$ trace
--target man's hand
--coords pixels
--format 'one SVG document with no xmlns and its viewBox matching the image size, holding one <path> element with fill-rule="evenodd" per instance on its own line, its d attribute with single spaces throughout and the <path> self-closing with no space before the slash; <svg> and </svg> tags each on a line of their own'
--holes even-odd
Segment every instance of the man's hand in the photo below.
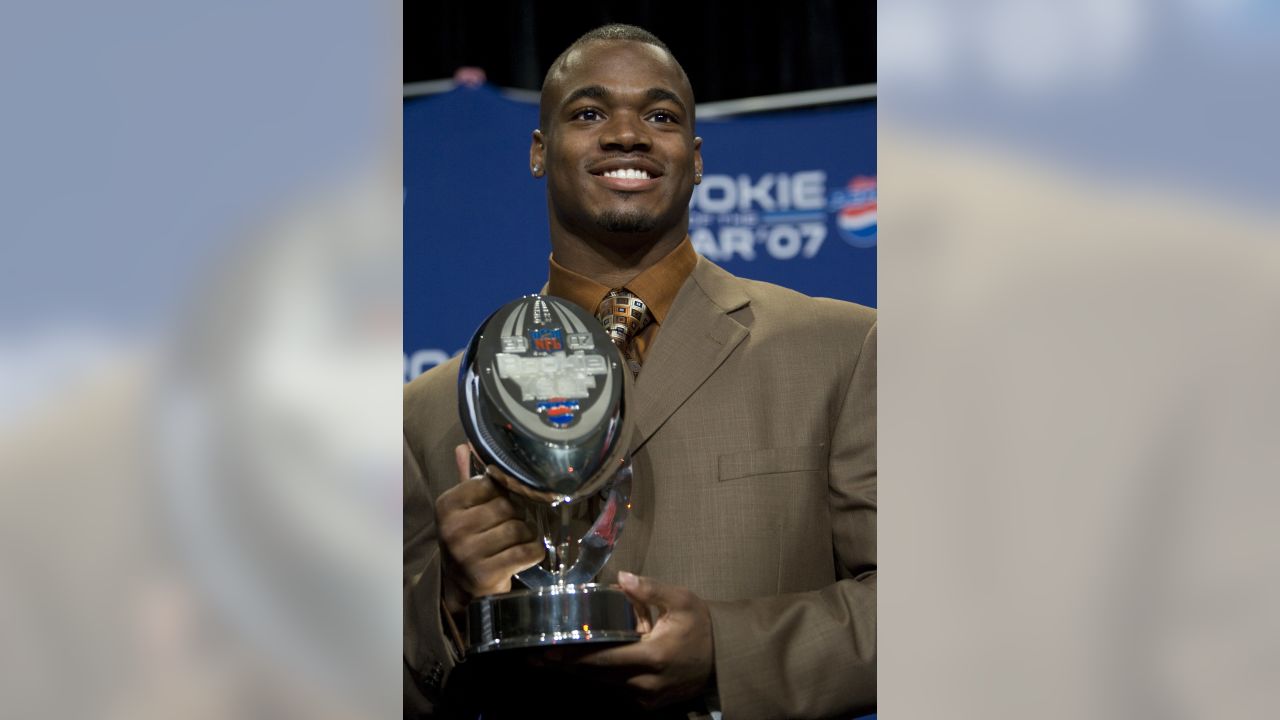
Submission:
<svg viewBox="0 0 1280 720">
<path fill-rule="evenodd" d="M 714 669 L 714 648 L 710 614 L 706 602 L 686 588 L 668 585 L 621 571 L 618 583 L 636 605 L 641 617 L 642 639 L 630 644 L 581 653 L 575 648 L 557 648 L 548 652 L 548 659 L 554 662 L 565 662 L 567 670 L 589 676 L 598 681 L 622 686 L 643 708 L 652 709 L 701 696 L 709 689 Z M 649 624 L 650 607 L 658 611 L 657 620 Z"/>
<path fill-rule="evenodd" d="M 462 612 L 473 598 L 510 591 L 512 575 L 536 564 L 543 558 L 545 551 L 533 528 L 528 525 L 490 477 L 483 475 L 469 477 L 469 447 L 464 444 L 454 448 L 460 483 L 441 494 L 436 505 L 436 518 L 444 560 L 442 593 L 446 609 L 453 615 Z"/>
</svg>

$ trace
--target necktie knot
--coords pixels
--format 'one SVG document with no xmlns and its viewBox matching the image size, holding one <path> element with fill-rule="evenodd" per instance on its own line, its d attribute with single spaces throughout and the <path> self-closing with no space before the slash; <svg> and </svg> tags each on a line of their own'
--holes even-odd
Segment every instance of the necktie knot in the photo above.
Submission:
<svg viewBox="0 0 1280 720">
<path fill-rule="evenodd" d="M 634 371 L 638 370 L 638 362 L 631 352 L 631 342 L 653 319 L 652 313 L 644 302 L 625 288 L 611 290 L 601 302 L 597 311 L 597 316 L 604 326 L 611 340 L 620 348 Z"/>
</svg>

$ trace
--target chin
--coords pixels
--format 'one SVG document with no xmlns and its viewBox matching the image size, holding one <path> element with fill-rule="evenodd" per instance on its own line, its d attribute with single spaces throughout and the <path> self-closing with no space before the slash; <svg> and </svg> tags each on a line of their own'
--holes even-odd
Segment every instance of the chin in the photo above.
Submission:
<svg viewBox="0 0 1280 720">
<path fill-rule="evenodd" d="M 620 211 L 608 211 L 598 215 L 595 219 L 598 226 L 607 232 L 626 234 L 645 234 L 653 232 L 657 227 L 657 220 L 654 216 L 644 213 Z"/>
</svg>

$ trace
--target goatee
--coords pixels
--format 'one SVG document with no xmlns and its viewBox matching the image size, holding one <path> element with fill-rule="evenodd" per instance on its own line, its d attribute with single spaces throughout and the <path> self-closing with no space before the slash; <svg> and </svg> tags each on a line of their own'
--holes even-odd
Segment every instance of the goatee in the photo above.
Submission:
<svg viewBox="0 0 1280 720">
<path fill-rule="evenodd" d="M 616 233 L 650 233 L 656 228 L 656 220 L 652 216 L 642 212 L 630 211 L 620 211 L 613 210 L 604 212 L 597 216 L 596 221 L 599 226 L 607 232 Z"/>
</svg>

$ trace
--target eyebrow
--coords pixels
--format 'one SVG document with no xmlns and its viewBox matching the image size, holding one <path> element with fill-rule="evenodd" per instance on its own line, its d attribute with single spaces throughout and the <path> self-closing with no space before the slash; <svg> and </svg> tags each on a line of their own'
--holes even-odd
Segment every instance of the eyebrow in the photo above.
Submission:
<svg viewBox="0 0 1280 720">
<path fill-rule="evenodd" d="M 606 101 L 612 98 L 612 93 L 604 87 L 599 85 L 591 85 L 577 88 L 563 100 L 562 106 L 567 106 L 580 99 L 585 98 Z M 646 90 L 646 98 L 650 101 L 668 101 L 678 106 L 681 112 L 686 115 L 689 113 L 685 105 L 675 93 L 668 89 L 657 87 Z"/>
</svg>

